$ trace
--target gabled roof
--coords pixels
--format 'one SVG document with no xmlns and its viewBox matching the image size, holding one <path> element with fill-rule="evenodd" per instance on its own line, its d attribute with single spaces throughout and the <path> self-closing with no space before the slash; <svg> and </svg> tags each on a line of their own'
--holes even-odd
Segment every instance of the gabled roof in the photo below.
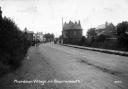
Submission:
<svg viewBox="0 0 128 89">
<path fill-rule="evenodd" d="M 100 25 L 96 28 L 96 32 L 98 36 L 99 35 L 103 34 L 111 37 L 115 37 L 115 33 L 114 26 L 112 23 L 107 23 L 107 22 L 104 24 Z"/>
<path fill-rule="evenodd" d="M 103 29 L 105 29 L 106 25 L 105 24 L 101 24 L 103 25 L 98 25 L 100 26 L 96 27 L 96 30 Z"/>
</svg>

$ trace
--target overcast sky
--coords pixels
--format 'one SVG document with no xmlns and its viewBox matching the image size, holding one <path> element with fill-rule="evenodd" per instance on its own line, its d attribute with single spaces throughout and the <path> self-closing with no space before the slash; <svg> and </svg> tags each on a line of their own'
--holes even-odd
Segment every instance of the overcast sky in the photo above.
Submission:
<svg viewBox="0 0 128 89">
<path fill-rule="evenodd" d="M 35 32 L 41 31 L 40 32 L 46 33 L 48 32 L 53 33 L 58 36 L 61 34 L 62 26 L 62 18 L 67 22 L 70 20 L 76 21 L 79 20 L 81 21 L 81 24 L 85 34 L 87 30 L 88 29 L 92 27 L 97 27 L 97 26 L 105 23 L 106 21 L 114 23 L 114 25 L 115 25 L 120 22 L 124 21 L 128 21 L 128 0 L 0 0 L 0 6 L 2 7 L 3 15 L 4 16 L 6 16 L 12 18 L 15 22 L 21 29 L 22 30 L 26 27 L 30 30 L 31 30 Z"/>
</svg>

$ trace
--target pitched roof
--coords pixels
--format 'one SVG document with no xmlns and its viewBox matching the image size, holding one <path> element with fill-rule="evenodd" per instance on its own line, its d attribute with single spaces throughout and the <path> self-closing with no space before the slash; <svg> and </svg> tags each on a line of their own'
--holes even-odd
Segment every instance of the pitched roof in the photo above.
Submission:
<svg viewBox="0 0 128 89">
<path fill-rule="evenodd" d="M 81 27 L 80 20 L 77 24 L 77 22 L 73 23 L 72 21 L 68 21 L 70 22 L 68 23 L 65 22 L 63 26 L 63 30 L 76 29 L 83 29 Z"/>
</svg>

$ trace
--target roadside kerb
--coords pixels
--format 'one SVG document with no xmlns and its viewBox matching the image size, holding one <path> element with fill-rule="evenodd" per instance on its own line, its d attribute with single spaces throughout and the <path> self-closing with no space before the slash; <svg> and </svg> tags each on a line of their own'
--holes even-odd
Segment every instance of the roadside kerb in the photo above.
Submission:
<svg viewBox="0 0 128 89">
<path fill-rule="evenodd" d="M 61 45 L 70 47 L 82 49 L 95 51 L 107 53 L 112 54 L 124 56 L 128 56 L 128 52 L 124 51 L 111 50 L 107 49 L 93 48 L 89 47 L 79 46 L 67 44 L 59 44 Z"/>
</svg>

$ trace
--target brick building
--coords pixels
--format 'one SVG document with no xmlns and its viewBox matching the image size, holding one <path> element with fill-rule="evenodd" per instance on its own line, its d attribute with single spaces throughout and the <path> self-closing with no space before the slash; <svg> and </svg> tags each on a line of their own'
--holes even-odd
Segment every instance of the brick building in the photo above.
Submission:
<svg viewBox="0 0 128 89">
<path fill-rule="evenodd" d="M 62 35 L 62 39 L 64 44 L 77 44 L 81 41 L 82 37 L 82 30 L 80 22 L 81 21 L 73 23 L 72 21 L 68 21 L 70 22 L 68 23 L 65 22 L 63 25 Z"/>
<path fill-rule="evenodd" d="M 24 29 L 25 35 L 25 37 L 28 39 L 26 40 L 33 41 L 34 36 L 33 38 L 33 36 L 34 32 L 32 31 L 27 30 L 27 28 Z"/>
</svg>

